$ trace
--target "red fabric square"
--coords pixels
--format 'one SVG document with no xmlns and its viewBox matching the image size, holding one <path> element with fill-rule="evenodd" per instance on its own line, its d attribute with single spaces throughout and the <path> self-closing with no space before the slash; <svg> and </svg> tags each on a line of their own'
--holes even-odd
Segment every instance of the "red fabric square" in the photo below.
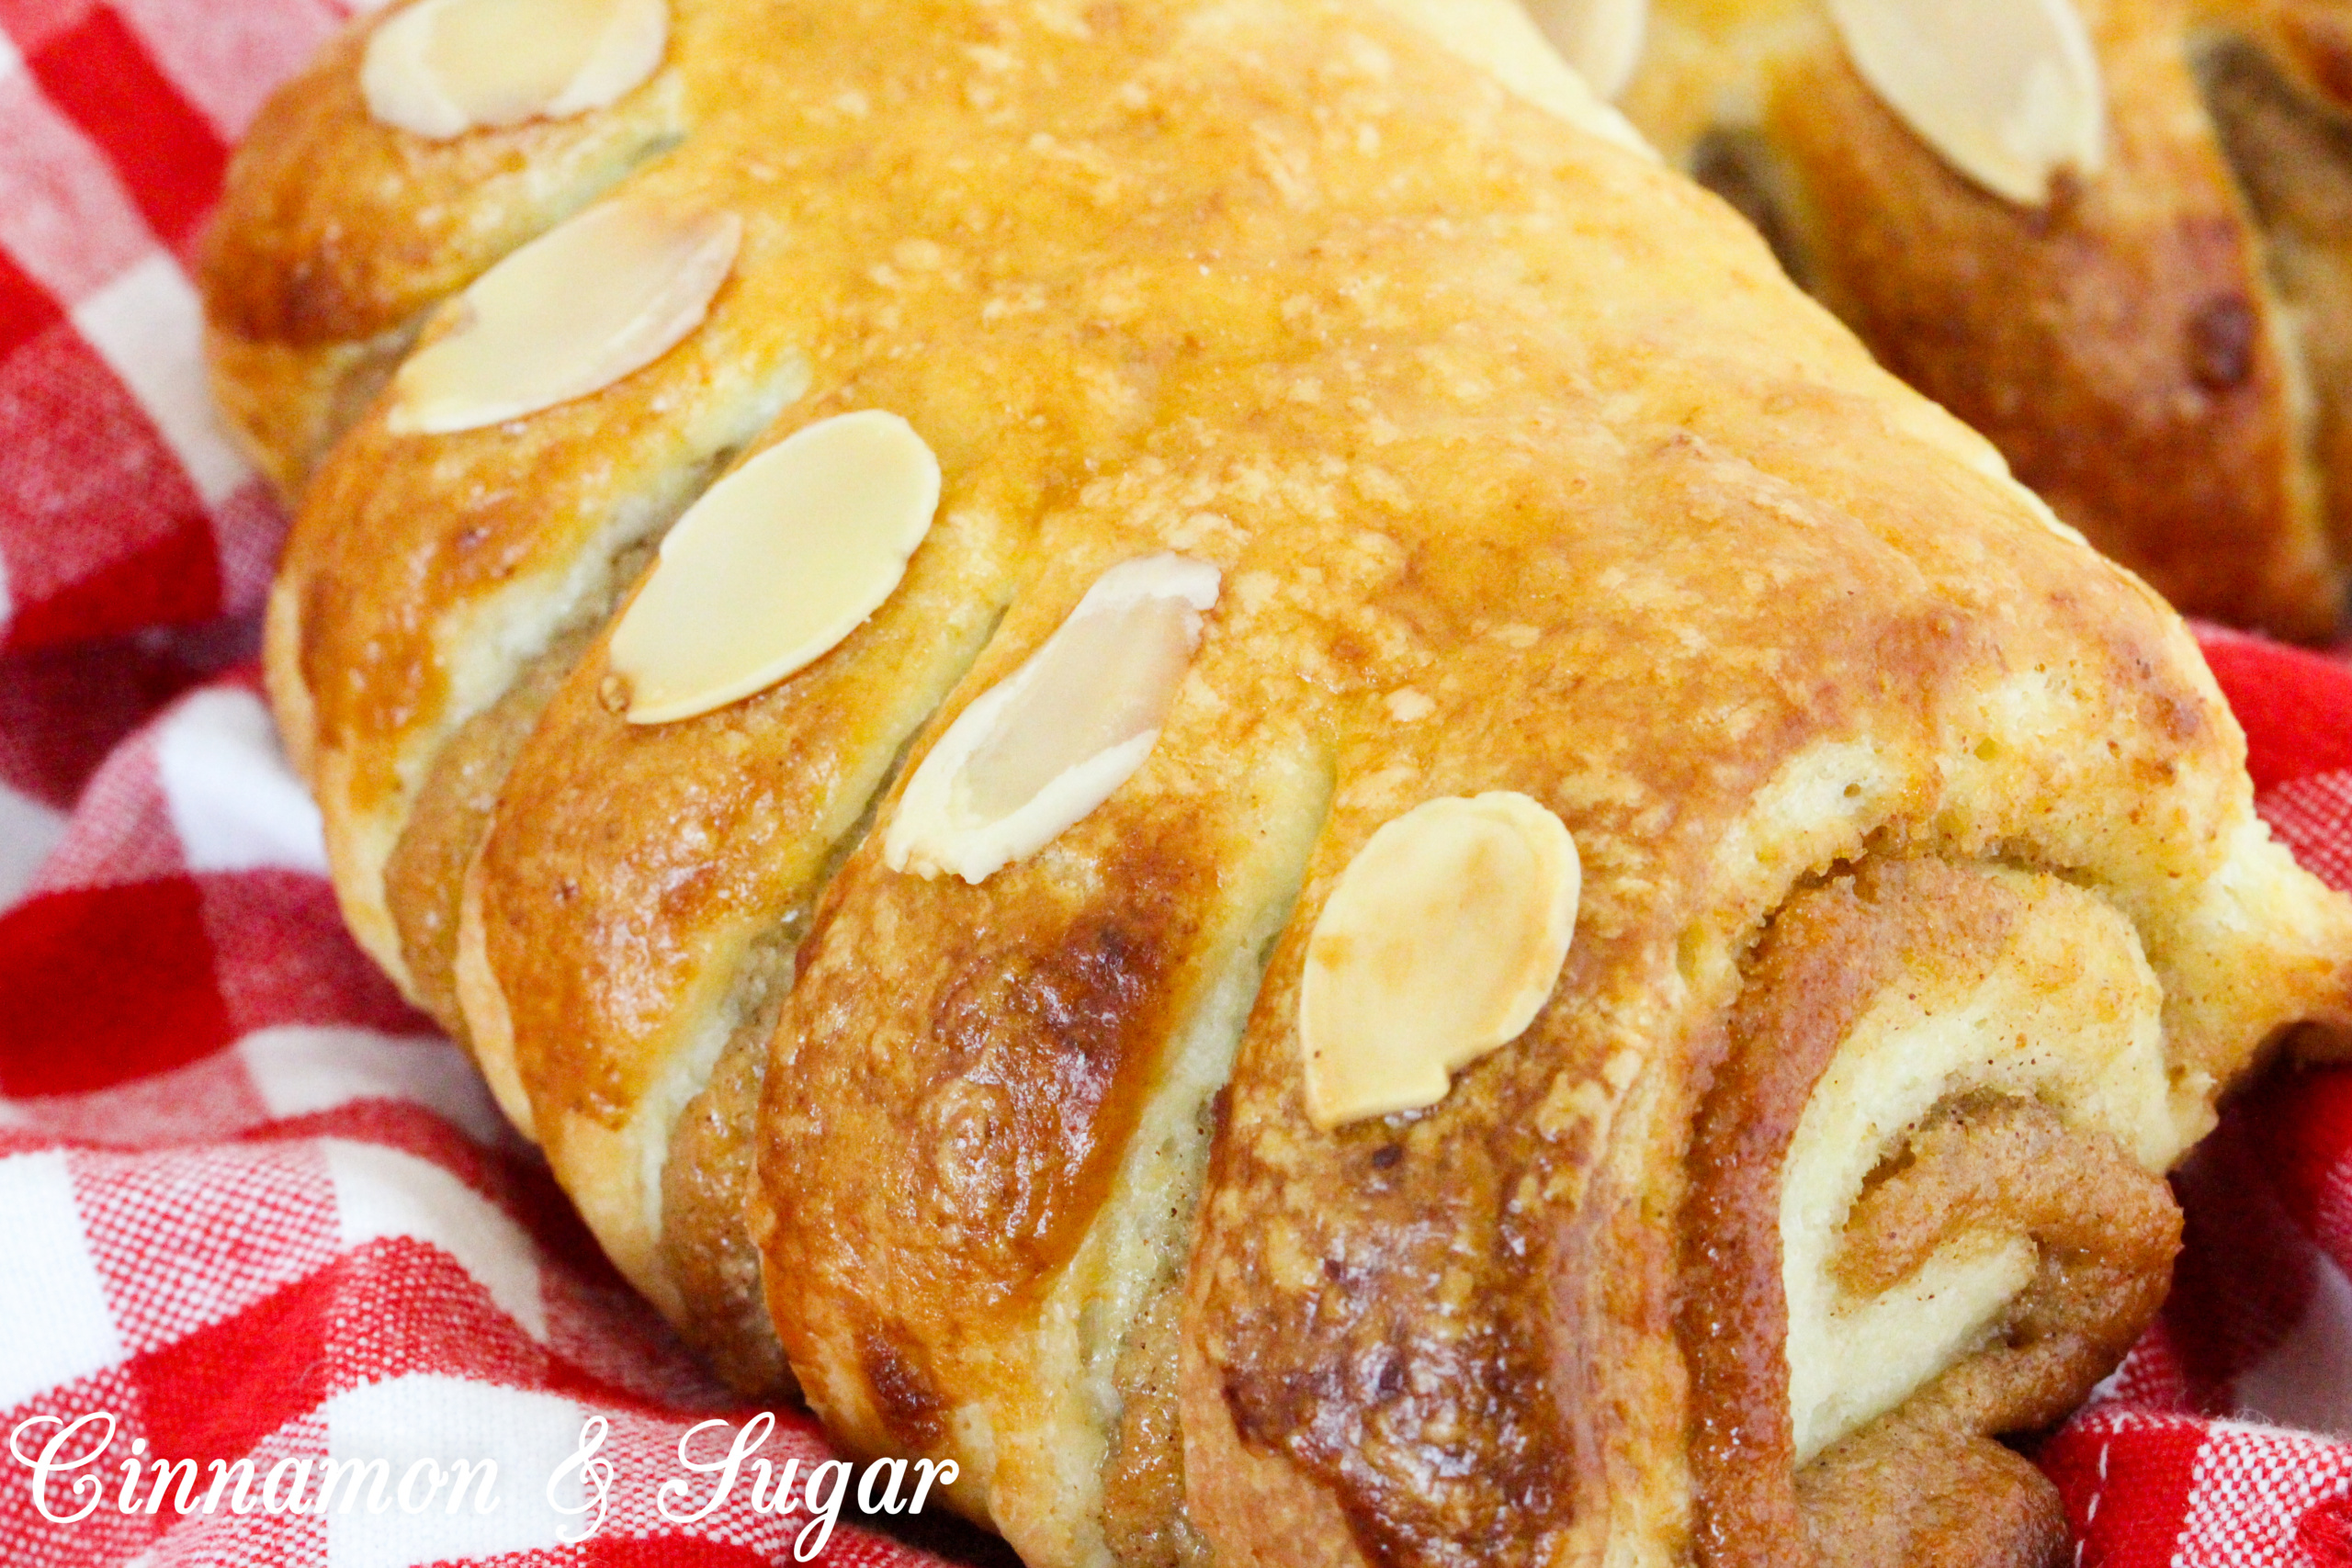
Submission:
<svg viewBox="0 0 2352 1568">
<path fill-rule="evenodd" d="M 232 1461 L 253 1452 L 262 1438 L 285 1424 L 291 1413 L 315 1408 L 327 1396 L 325 1343 L 336 1297 L 331 1269 L 284 1287 L 232 1315 L 130 1361 L 128 1369 L 142 1391 L 152 1451 L 171 1457 Z"/>
<path fill-rule="evenodd" d="M 2297 1530 L 2297 1544 L 2311 1559 L 2313 1568 L 2352 1568 L 2352 1498 L 2337 1497 L 2312 1509 L 2304 1518 Z"/>
<path fill-rule="evenodd" d="M 193 881 L 174 879 L 39 896 L 0 916 L 0 1092 L 25 1097 L 80 1092 L 184 1065 L 232 1043 L 230 1018 L 217 989 L 200 891 Z"/>
<path fill-rule="evenodd" d="M 62 320 L 62 311 L 47 291 L 13 264 L 6 253 L 0 251 L 0 361 Z"/>
<path fill-rule="evenodd" d="M 2257 790 L 2267 790 L 2290 780 L 2352 768 L 2352 727 L 2343 717 L 2352 706 L 2352 671 L 2332 660 L 2306 651 L 2233 636 L 2200 637 L 2201 649 L 2248 739 L 2248 767 Z"/>
<path fill-rule="evenodd" d="M 2079 1423 L 2062 1431 L 2040 1457 L 2041 1465 L 2061 1487 L 2078 1547 L 2074 1562 L 2082 1568 L 2160 1568 L 2173 1562 L 2199 1454 L 2207 1439 L 2203 1427 L 2189 1418 L 2118 1416 L 2101 1421 Z"/>
</svg>

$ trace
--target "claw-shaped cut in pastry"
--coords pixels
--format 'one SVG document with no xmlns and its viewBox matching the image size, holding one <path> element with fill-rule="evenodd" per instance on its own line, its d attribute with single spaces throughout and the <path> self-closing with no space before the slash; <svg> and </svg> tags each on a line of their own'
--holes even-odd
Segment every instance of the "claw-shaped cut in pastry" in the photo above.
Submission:
<svg viewBox="0 0 2352 1568">
<path fill-rule="evenodd" d="M 2048 202 L 2052 176 L 2064 166 L 2095 174 L 2103 164 L 2106 138 L 2105 90 L 2088 31 L 2072 0 L 1832 0 L 1829 7 L 1858 72 L 1894 112 L 1962 175 L 2008 200 L 2035 207 Z"/>
<path fill-rule="evenodd" d="M 409 360 L 394 379 L 388 424 L 395 434 L 449 434 L 504 423 L 595 393 L 658 359 L 698 327 L 734 264 L 741 235 L 741 220 L 731 212 L 679 213 L 646 200 L 623 197 L 599 205 L 518 250 L 481 276 L 458 299 L 455 323 Z"/>
<path fill-rule="evenodd" d="M 1640 61 L 1648 20 L 1649 0 L 1531 0 L 1529 8 L 1537 24 L 1600 98 L 1615 99 L 1631 81 Z"/>
<path fill-rule="evenodd" d="M 668 0 L 424 0 L 387 20 L 369 39 L 359 82 L 371 116 L 382 123 L 434 140 L 449 140 L 477 129 L 511 127 L 534 118 L 565 118 L 611 105 L 648 79 L 661 64 L 668 42 Z"/>
<path fill-rule="evenodd" d="M 820 420 L 761 454 L 709 491 L 664 537 L 655 567 L 613 632 L 609 665 L 629 686 L 627 719 L 635 724 L 665 723 L 712 711 L 777 682 L 831 651 L 888 599 L 934 519 L 943 485 L 940 466 L 930 447 L 903 418 L 882 411 L 864 411 Z"/>
<path fill-rule="evenodd" d="M 1123 562 L 1100 577 L 1058 629 L 1017 671 L 974 701 L 958 717 L 912 777 L 884 843 L 887 864 L 927 876 L 951 873 L 977 885 L 1007 864 L 1030 855 L 1101 806 L 1148 757 L 1199 643 L 1203 615 L 1217 602 L 1221 573 L 1208 563 L 1170 553 Z"/>
<path fill-rule="evenodd" d="M 1582 883 L 1574 839 L 1557 817 L 1524 794 L 1492 792 L 1429 801 L 1378 829 L 1343 872 L 1310 937 L 1298 1010 L 1308 1116 L 1322 1128 L 1438 1103 L 1447 1094 L 1453 1071 L 1521 1035 L 1552 993 L 1571 942 Z"/>
</svg>

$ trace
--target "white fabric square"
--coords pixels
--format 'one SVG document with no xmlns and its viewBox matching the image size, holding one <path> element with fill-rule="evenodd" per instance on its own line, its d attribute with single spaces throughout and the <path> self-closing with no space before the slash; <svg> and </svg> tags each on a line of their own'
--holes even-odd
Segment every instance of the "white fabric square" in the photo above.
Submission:
<svg viewBox="0 0 2352 1568">
<path fill-rule="evenodd" d="M 71 312 L 75 326 L 133 394 L 179 460 L 206 505 L 217 506 L 254 477 L 253 471 L 221 427 L 209 394 L 202 345 L 202 309 L 196 293 L 173 257 L 158 250 L 78 303 Z"/>
<path fill-rule="evenodd" d="M 342 1246 L 351 1249 L 380 1238 L 410 1237 L 428 1243 L 447 1253 L 482 1286 L 501 1310 L 535 1338 L 546 1340 L 548 1314 L 529 1236 L 508 1216 L 441 1166 L 383 1146 L 340 1140 L 321 1141 L 334 1183 Z"/>
<path fill-rule="evenodd" d="M 23 271 L 67 306 L 90 295 L 155 252 L 158 244 L 103 153 L 43 96 L 28 71 L 0 72 L 0 244 Z"/>
<path fill-rule="evenodd" d="M 43 803 L 0 783 L 0 908 L 13 903 L 30 883 L 37 869 L 63 835 L 66 817 Z M 4 597 L 0 597 L 0 625 L 5 625 L 6 606 Z"/>
<path fill-rule="evenodd" d="M 395 1036 L 353 1027 L 288 1025 L 260 1030 L 243 1038 L 237 1048 L 269 1115 L 282 1119 L 320 1111 L 372 1098 L 420 1103 L 454 1123 L 481 1144 L 492 1144 L 500 1138 L 504 1122 L 473 1066 L 455 1045 L 435 1036 Z"/>
<path fill-rule="evenodd" d="M 316 807 L 280 753 L 269 717 L 257 697 L 241 689 L 217 689 L 196 693 L 178 706 L 160 728 L 155 740 L 158 771 L 170 816 L 189 871 L 232 871 L 275 867 L 326 874 L 322 823 Z"/>
<path fill-rule="evenodd" d="M 87 1376 L 119 1360 L 123 1355 L 95 1262 L 86 1246 L 65 1155 L 59 1150 L 0 1159 L 0 1213 L 8 1217 L 0 1230 L 0 1408 L 11 1407 L 51 1387 Z"/>
<path fill-rule="evenodd" d="M 370 1384 L 334 1396 L 324 1405 L 331 1457 L 341 1465 L 383 1461 L 389 1479 L 384 1511 L 369 1514 L 372 1487 L 345 1512 L 345 1482 L 339 1482 L 327 1520 L 330 1568 L 392 1568 L 558 1547 L 566 1533 L 577 1534 L 595 1516 L 569 1517 L 548 1503 L 549 1481 L 578 1449 L 586 1411 L 565 1398 L 421 1373 Z M 496 1465 L 492 1510 L 478 1514 L 470 1489 L 455 1514 L 447 1511 L 447 1484 L 427 1507 L 411 1511 L 401 1506 L 398 1485 L 424 1461 L 448 1472 L 457 1462 L 478 1463 L 486 1459 Z M 573 1507 L 582 1501 L 575 1471 L 556 1495 Z M 425 1501 L 430 1471 L 420 1471 L 410 1497 Z"/>
</svg>

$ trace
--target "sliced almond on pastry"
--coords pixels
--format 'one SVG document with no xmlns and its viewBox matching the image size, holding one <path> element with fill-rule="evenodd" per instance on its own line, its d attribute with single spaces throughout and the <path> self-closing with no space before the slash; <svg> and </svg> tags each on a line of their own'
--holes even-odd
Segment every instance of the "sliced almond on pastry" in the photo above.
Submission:
<svg viewBox="0 0 2352 1568">
<path fill-rule="evenodd" d="M 1530 0 L 1529 9 L 1541 28 L 1596 95 L 1606 101 L 1617 98 L 1630 83 L 1640 59 L 1647 24 L 1648 0 Z"/>
<path fill-rule="evenodd" d="M 1637 130 L 1564 60 L 1519 0 L 1374 0 L 1374 4 L 1395 19 L 1416 29 L 1457 58 L 1483 71 L 1510 92 L 1581 130 L 1654 160 L 1657 155 Z"/>
<path fill-rule="evenodd" d="M 395 378 L 388 426 L 397 434 L 445 434 L 500 423 L 593 394 L 650 364 L 696 329 L 732 267 L 741 233 L 741 219 L 728 212 L 676 213 L 650 201 L 623 197 L 591 209 L 511 254 L 475 281 L 455 303 L 455 323 L 408 359 Z"/>
<path fill-rule="evenodd" d="M 1830 0 L 1830 8 L 1856 69 L 1887 106 L 1962 175 L 2008 200 L 2039 207 L 2049 199 L 2052 177 L 2063 166 L 2095 175 L 2104 163 L 2107 106 L 2100 71 L 2087 27 L 2072 0 Z"/>
<path fill-rule="evenodd" d="M 1573 840 L 1560 818 L 1523 794 L 1496 792 L 1429 801 L 1377 829 L 1341 874 L 1310 937 L 1298 1007 L 1306 1101 L 1310 1119 L 1323 1129 L 1440 1102 L 1449 1090 L 1452 1073 L 1522 1033 L 1552 992 L 1571 942 L 1580 891 L 1580 865 Z"/>
<path fill-rule="evenodd" d="M 1203 615 L 1217 600 L 1221 575 L 1214 566 L 1172 553 L 1125 561 L 1100 577 L 1057 631 L 1018 670 L 967 706 L 911 778 L 885 840 L 885 859 L 892 868 L 929 876 L 951 873 L 977 885 L 1006 864 L 1031 854 L 1100 806 L 1140 767 L 1153 747 L 1198 645 Z"/>
<path fill-rule="evenodd" d="M 904 419 L 885 412 L 865 411 L 820 421 L 761 453 L 713 487 L 664 536 L 654 568 L 612 633 L 607 663 L 628 685 L 627 718 L 637 725 L 669 722 L 714 710 L 786 678 L 837 646 L 890 597 L 933 519 L 941 493 L 942 473 L 933 452 Z"/>
<path fill-rule="evenodd" d="M 476 129 L 509 127 L 535 118 L 563 118 L 613 104 L 652 74 L 664 57 L 669 24 L 668 0 L 423 0 L 388 19 L 369 39 L 359 82 L 370 114 L 379 122 L 439 141 Z"/>
</svg>

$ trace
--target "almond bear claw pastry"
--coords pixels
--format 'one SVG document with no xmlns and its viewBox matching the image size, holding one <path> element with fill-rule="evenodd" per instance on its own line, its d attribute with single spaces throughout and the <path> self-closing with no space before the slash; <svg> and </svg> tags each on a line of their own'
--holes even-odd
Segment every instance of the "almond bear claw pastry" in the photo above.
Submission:
<svg viewBox="0 0 2352 1568">
<path fill-rule="evenodd" d="M 2099 547 L 2145 576 L 2184 611 L 2317 641 L 2343 634 L 2352 578 L 2352 10 L 2332 0 L 1529 0 L 1666 156 L 1732 197 L 1770 233 L 1785 263 L 1896 372 L 1995 440 L 2025 480 Z"/>
<path fill-rule="evenodd" d="M 2178 1224 L 2161 1179 L 2267 1043 L 2348 1021 L 2352 909 L 2295 866 L 2253 816 L 2239 734 L 2175 614 L 2049 515 L 1980 438 L 1875 367 L 1726 206 L 1664 169 L 1509 7 L 1396 0 L 673 0 L 659 68 L 609 102 L 568 112 L 561 60 L 441 97 L 546 110 L 440 136 L 370 113 L 366 23 L 279 95 L 240 154 L 205 268 L 221 399 L 300 510 L 269 616 L 268 676 L 288 743 L 322 802 L 337 890 L 357 939 L 469 1049 L 624 1273 L 744 1389 L 798 1388 L 850 1450 L 956 1460 L 953 1502 L 1039 1564 L 2036 1561 L 2064 1542 L 2048 1484 L 1995 1438 L 2058 1418 L 2120 1354 L 2162 1298 Z M 418 387 L 485 405 L 524 382 L 568 395 L 486 423 L 416 421 Z M 575 310 L 475 282 L 531 244 Z M 620 210 L 634 242 L 608 250 L 571 239 Z M 413 369 L 468 333 L 510 347 Z"/>
</svg>

